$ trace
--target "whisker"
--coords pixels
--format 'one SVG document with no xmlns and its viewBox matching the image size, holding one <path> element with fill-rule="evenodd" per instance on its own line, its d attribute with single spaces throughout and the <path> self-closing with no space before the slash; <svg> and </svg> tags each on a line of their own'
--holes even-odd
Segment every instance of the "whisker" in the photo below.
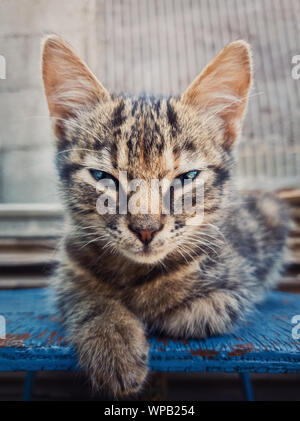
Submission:
<svg viewBox="0 0 300 421">
<path fill-rule="evenodd" d="M 90 149 L 86 148 L 72 148 L 68 149 L 58 152 L 57 155 L 64 153 L 66 153 L 72 151 L 82 151 L 82 150 L 91 152 L 95 153 L 95 150 Z"/>
<path fill-rule="evenodd" d="M 98 241 L 105 238 L 108 238 L 106 237 L 102 235 L 103 236 L 99 236 L 91 240 L 85 244 L 81 247 L 80 246 L 80 250 L 85 247 L 94 242 Z"/>
<path fill-rule="evenodd" d="M 236 98 L 232 101 L 225 105 L 221 107 L 217 108 L 217 110 L 212 113 L 209 114 L 207 119 L 205 120 L 203 124 L 207 123 L 208 121 L 224 110 L 232 105 L 237 103 L 241 103 L 243 100 L 247 99 L 247 96 L 245 96 L 241 98 Z M 250 95 L 248 95 L 248 100 L 259 95 L 265 94 L 264 93 L 262 90 L 261 92 L 257 92 Z"/>
</svg>

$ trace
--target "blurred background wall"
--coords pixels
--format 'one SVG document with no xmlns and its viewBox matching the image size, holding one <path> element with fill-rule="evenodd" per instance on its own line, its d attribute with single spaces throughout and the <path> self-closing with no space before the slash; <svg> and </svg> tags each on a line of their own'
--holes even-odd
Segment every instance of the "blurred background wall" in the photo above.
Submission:
<svg viewBox="0 0 300 421">
<path fill-rule="evenodd" d="M 53 203 L 58 201 L 53 160 L 52 138 L 45 99 L 42 90 L 40 66 L 40 41 L 44 34 L 55 32 L 71 43 L 106 87 L 115 92 L 159 94 L 180 94 L 207 63 L 226 43 L 241 38 L 245 39 L 253 45 L 255 69 L 255 80 L 243 134 L 238 150 L 239 160 L 237 171 L 240 188 L 276 188 L 298 185 L 300 180 L 300 81 L 292 78 L 292 57 L 300 54 L 300 0 L 62 0 L 60 0 L 0 0 L 0 53 L 6 59 L 6 79 L 0 82 L 0 203 Z"/>
</svg>

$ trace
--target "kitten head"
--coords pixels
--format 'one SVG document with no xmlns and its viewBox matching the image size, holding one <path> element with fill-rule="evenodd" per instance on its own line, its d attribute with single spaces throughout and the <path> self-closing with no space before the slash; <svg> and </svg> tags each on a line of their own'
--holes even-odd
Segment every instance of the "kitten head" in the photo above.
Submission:
<svg viewBox="0 0 300 421">
<path fill-rule="evenodd" d="M 66 204 L 74 224 L 83 243 L 99 243 L 109 251 L 121 254 L 137 262 L 151 264 L 162 260 L 168 255 L 191 256 L 204 252 L 209 240 L 204 228 L 219 221 L 222 217 L 228 197 L 233 145 L 240 131 L 251 82 L 251 61 L 249 47 L 244 41 L 237 41 L 226 46 L 192 83 L 180 98 L 134 98 L 112 95 L 106 90 L 72 49 L 59 37 L 53 35 L 46 38 L 43 50 L 43 75 L 45 90 L 57 143 L 57 163 Z M 163 190 L 153 190 L 153 180 L 164 180 L 168 185 L 176 179 L 181 187 L 185 179 L 202 181 L 204 192 L 204 213 L 198 225 L 188 223 L 195 215 L 197 205 L 188 211 L 175 212 L 172 203 L 167 214 L 162 204 L 166 196 Z M 109 185 L 105 191 L 108 202 L 117 204 L 114 212 L 103 214 L 96 206 L 100 196 L 97 187 L 104 179 Z M 176 184 L 171 200 L 182 202 L 182 192 Z M 118 200 L 121 194 L 126 198 L 127 212 L 121 212 Z M 136 206 L 141 212 L 133 212 L 127 206 L 133 195 Z M 137 180 L 137 194 L 129 190 L 131 180 Z M 194 201 L 195 190 L 188 192 Z"/>
</svg>

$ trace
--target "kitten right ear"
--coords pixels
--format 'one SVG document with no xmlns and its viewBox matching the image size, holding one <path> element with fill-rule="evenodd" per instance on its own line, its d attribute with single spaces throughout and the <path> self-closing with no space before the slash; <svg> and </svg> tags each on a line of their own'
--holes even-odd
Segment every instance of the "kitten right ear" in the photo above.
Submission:
<svg viewBox="0 0 300 421">
<path fill-rule="evenodd" d="M 50 35 L 43 41 L 42 56 L 42 70 L 44 86 L 50 113 L 51 116 L 56 118 L 55 123 L 55 130 L 57 134 L 62 128 L 62 120 L 75 115 L 79 108 L 85 105 L 92 105 L 99 101 L 105 101 L 109 99 L 110 95 L 100 83 L 87 66 L 67 43 L 63 39 L 56 35 Z"/>
<path fill-rule="evenodd" d="M 251 52 L 250 47 L 245 41 L 239 40 L 229 44 L 213 59 L 193 82 L 184 93 L 181 98 L 182 102 L 191 106 L 198 110 L 203 111 L 210 112 L 212 116 L 217 115 L 224 121 L 224 146 L 229 148 L 232 146 L 240 131 L 247 104 L 252 75 Z"/>
</svg>

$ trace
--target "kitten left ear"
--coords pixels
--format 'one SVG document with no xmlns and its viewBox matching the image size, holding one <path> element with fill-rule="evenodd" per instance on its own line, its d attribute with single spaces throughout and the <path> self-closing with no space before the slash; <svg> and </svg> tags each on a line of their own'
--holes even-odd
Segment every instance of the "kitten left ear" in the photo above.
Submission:
<svg viewBox="0 0 300 421">
<path fill-rule="evenodd" d="M 250 46 L 244 41 L 239 40 L 231 43 L 224 48 L 206 67 L 187 89 L 182 96 L 181 101 L 186 104 L 190 105 L 201 111 L 211 113 L 211 115 L 218 115 L 224 122 L 224 147 L 230 147 L 238 135 L 242 125 L 243 118 L 247 104 L 252 75 L 251 56 Z"/>
<path fill-rule="evenodd" d="M 45 91 L 51 116 L 56 118 L 55 125 L 56 132 L 60 133 L 62 129 L 64 119 L 75 115 L 79 108 L 85 105 L 91 105 L 99 101 L 105 101 L 109 99 L 110 95 L 76 53 L 63 39 L 56 35 L 50 35 L 43 41 L 42 62 L 42 71 Z"/>
</svg>

